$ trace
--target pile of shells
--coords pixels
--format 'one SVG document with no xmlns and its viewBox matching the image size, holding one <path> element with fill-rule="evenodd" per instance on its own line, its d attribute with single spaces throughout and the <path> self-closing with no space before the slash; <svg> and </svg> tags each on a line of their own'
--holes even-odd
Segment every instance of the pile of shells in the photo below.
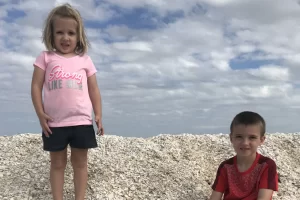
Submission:
<svg viewBox="0 0 300 200">
<path fill-rule="evenodd" d="M 117 200 L 136 200 L 140 199 L 161 200 L 207 200 L 211 192 L 211 186 L 214 180 L 218 166 L 223 160 L 235 155 L 227 134 L 221 134 L 211 135 L 207 134 L 195 135 L 190 134 L 170 135 L 165 134 L 149 138 L 137 138 L 108 135 L 97 138 L 99 147 L 89 151 L 89 160 L 88 164 L 89 176 L 86 199 Z M 42 137 L 38 134 L 22 134 L 11 136 L 0 136 L 0 143 L 1 154 L 0 159 L 0 200 L 21 200 L 28 199 L 47 200 L 52 199 L 49 181 L 49 170 L 50 164 L 49 153 L 42 150 Z M 280 177 L 279 192 L 274 193 L 274 200 L 300 200 L 300 133 L 275 133 L 268 134 L 265 144 L 259 148 L 259 152 L 274 159 L 277 164 Z M 73 172 L 69 159 L 65 175 L 64 195 L 67 200 L 74 199 Z M 70 148 L 67 153 L 70 154 Z"/>
</svg>

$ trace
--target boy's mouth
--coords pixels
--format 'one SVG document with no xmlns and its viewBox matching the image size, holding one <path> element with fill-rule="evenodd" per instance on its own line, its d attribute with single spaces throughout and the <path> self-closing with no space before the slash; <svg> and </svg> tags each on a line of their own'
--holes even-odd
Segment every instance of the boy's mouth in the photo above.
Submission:
<svg viewBox="0 0 300 200">
<path fill-rule="evenodd" d="M 240 150 L 244 151 L 249 150 L 251 149 L 249 148 L 240 148 Z"/>
</svg>

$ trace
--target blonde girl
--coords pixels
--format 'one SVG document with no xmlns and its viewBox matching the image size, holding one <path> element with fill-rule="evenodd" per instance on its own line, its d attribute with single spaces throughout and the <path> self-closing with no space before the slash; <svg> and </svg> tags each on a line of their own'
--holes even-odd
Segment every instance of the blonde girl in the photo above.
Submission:
<svg viewBox="0 0 300 200">
<path fill-rule="evenodd" d="M 83 200 L 85 197 L 88 175 L 87 166 L 87 159 L 88 149 L 97 147 L 96 135 L 93 126 L 93 121 L 92 112 L 94 111 L 95 116 L 94 120 L 98 128 L 97 134 L 102 135 L 104 134 L 102 123 L 102 110 L 101 97 L 97 82 L 96 75 L 97 71 L 91 59 L 87 54 L 89 44 L 85 32 L 82 19 L 79 12 L 69 4 L 64 4 L 54 8 L 47 17 L 43 33 L 43 41 L 47 50 L 40 53 L 33 64 L 34 68 L 31 87 L 32 101 L 42 129 L 43 150 L 50 152 L 50 158 L 51 162 L 50 171 L 50 181 L 53 198 L 55 200 L 63 200 L 64 173 L 67 162 L 67 146 L 70 145 L 71 151 L 71 161 L 74 173 L 75 200 Z"/>
</svg>

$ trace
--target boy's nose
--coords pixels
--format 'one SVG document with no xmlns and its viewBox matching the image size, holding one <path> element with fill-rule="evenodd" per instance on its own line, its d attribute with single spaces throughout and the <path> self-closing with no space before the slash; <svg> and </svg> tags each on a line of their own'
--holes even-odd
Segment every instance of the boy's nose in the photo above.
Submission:
<svg viewBox="0 0 300 200">
<path fill-rule="evenodd" d="M 244 139 L 242 143 L 246 145 L 250 144 L 249 143 L 249 140 L 248 139 Z"/>
</svg>

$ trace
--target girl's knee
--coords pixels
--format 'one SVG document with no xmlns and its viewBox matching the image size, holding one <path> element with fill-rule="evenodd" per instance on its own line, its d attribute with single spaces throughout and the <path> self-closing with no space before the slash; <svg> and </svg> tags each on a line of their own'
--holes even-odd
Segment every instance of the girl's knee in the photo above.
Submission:
<svg viewBox="0 0 300 200">
<path fill-rule="evenodd" d="M 71 161 L 73 168 L 86 168 L 87 166 L 87 161 L 83 159 L 72 159 L 71 157 Z"/>
<path fill-rule="evenodd" d="M 66 168 L 67 160 L 57 160 L 53 159 L 52 161 L 51 159 L 51 168 L 54 169 L 58 170 L 62 170 Z"/>
<path fill-rule="evenodd" d="M 74 149 L 73 147 L 71 154 L 71 161 L 73 168 L 86 168 L 87 166 L 87 150 L 81 149 L 83 150 L 79 149 Z"/>
<path fill-rule="evenodd" d="M 51 152 L 50 156 L 51 158 L 51 168 L 54 169 L 61 170 L 59 169 L 64 169 L 66 168 L 67 160 L 67 152 L 68 151 L 64 150 L 60 152 Z"/>
</svg>

